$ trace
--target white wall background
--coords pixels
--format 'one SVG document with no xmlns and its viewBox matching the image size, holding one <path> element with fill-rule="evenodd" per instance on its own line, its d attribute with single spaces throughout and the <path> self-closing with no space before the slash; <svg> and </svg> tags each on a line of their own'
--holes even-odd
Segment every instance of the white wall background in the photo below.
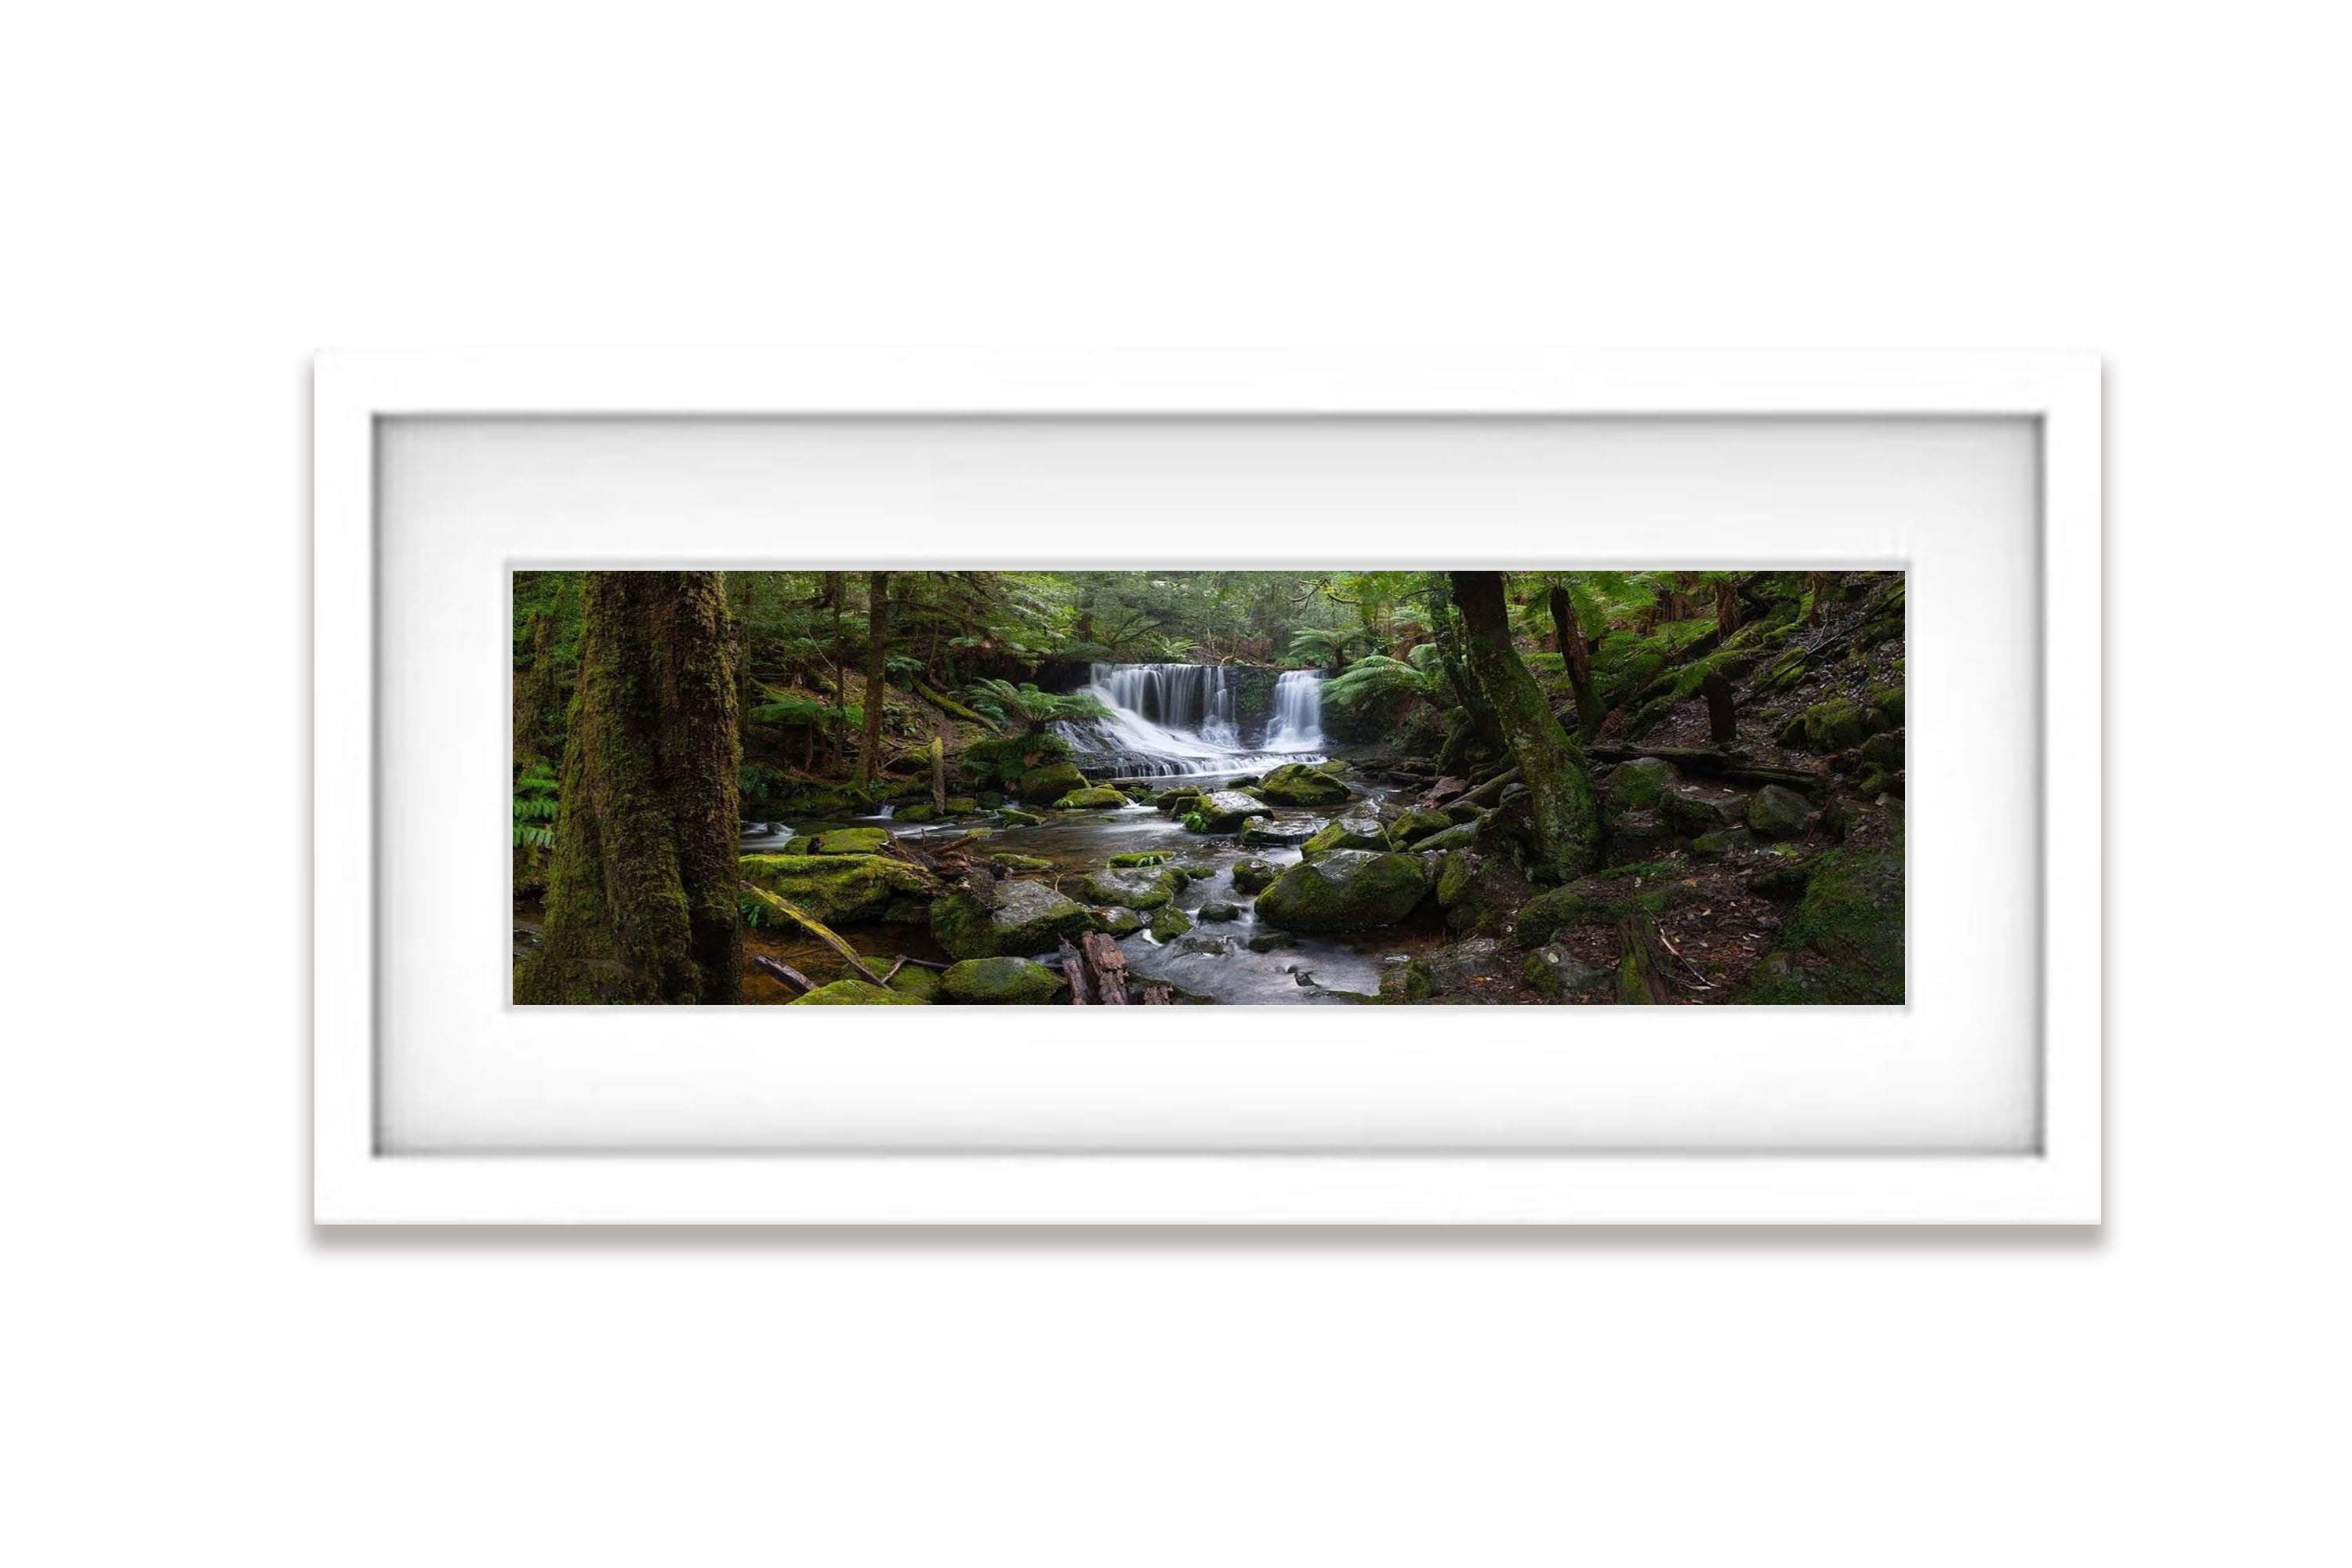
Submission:
<svg viewBox="0 0 2352 1568">
<path fill-rule="evenodd" d="M 12 18 L 0 106 L 0 400 L 8 709 L 1 1177 L 11 1281 L 0 1297 L 1 1554 L 16 1563 L 1597 1563 L 2342 1561 L 2346 1110 L 2340 776 L 2306 768 L 2340 732 L 2348 313 L 2341 53 L 2309 6 L 1654 7 L 1280 6 L 600 7 L 40 6 Z M 313 1236 L 305 1225 L 305 354 L 319 344 L 804 343 L 2095 346 L 2112 356 L 2112 1221 L 2102 1237 L 1759 1235 L 1267 1237 Z"/>
</svg>

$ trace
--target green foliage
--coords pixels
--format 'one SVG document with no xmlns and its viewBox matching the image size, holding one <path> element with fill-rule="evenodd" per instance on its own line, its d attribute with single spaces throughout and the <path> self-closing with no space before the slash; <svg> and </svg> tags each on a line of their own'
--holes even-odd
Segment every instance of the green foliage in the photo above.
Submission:
<svg viewBox="0 0 2352 1568">
<path fill-rule="evenodd" d="M 551 849 L 554 840 L 553 826 L 558 811 L 559 781 L 544 761 L 535 761 L 516 778 L 513 789 L 513 845 L 518 847 Z"/>
<path fill-rule="evenodd" d="M 1110 711 L 1099 700 L 1084 694 L 1057 694 L 1043 692 L 1032 683 L 1014 684 L 1002 679 L 987 679 L 973 682 L 965 694 L 968 705 L 1002 728 L 1039 731 L 1055 721 L 1104 719 Z"/>
<path fill-rule="evenodd" d="M 1376 710 L 1413 697 L 1433 698 L 1439 691 L 1440 678 L 1409 662 L 1378 655 L 1369 655 L 1349 667 L 1343 673 L 1322 683 L 1321 693 L 1324 703 L 1351 711 Z"/>
</svg>

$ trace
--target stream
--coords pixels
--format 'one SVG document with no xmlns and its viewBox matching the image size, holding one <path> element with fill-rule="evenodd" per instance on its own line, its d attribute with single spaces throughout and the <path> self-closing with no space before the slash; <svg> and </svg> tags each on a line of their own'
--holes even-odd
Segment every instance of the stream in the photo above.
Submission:
<svg viewBox="0 0 2352 1568">
<path fill-rule="evenodd" d="M 1104 868 L 1113 854 L 1165 849 L 1185 865 L 1214 864 L 1215 875 L 1188 880 L 1173 902 L 1195 922 L 1192 931 L 1163 944 L 1146 930 L 1119 940 L 1132 973 L 1169 984 L 1193 996 L 1230 1005 L 1294 1005 L 1360 1001 L 1375 994 L 1386 956 L 1430 951 L 1446 941 L 1441 923 L 1426 910 L 1404 923 L 1355 935 L 1294 935 L 1292 944 L 1264 952 L 1251 952 L 1250 940 L 1271 931 L 1255 919 L 1253 896 L 1234 889 L 1231 865 L 1252 856 L 1282 869 L 1301 858 L 1296 844 L 1332 815 L 1327 810 L 1267 807 L 1272 826 L 1290 845 L 1247 845 L 1237 836 L 1197 836 L 1153 807 L 1131 804 L 1118 809 L 1054 813 L 1041 825 L 1007 826 L 990 810 L 952 821 L 900 826 L 885 811 L 855 822 L 887 826 L 901 839 L 953 838 L 976 826 L 990 828 L 989 849 L 1046 859 L 1055 869 L 1037 876 L 1057 885 Z M 1160 785 L 1175 777 L 1213 789 L 1286 763 L 1327 760 L 1319 712 L 1319 671 L 1286 671 L 1279 675 L 1263 727 L 1237 722 L 1229 672 L 1215 665 L 1095 665 L 1086 690 L 1110 709 L 1109 718 L 1059 726 L 1080 768 L 1103 783 Z M 747 853 L 774 852 L 794 835 L 786 831 L 746 836 L 741 846 Z M 1397 793 L 1393 787 L 1349 776 L 1360 798 L 1377 805 Z M 872 933 L 874 952 L 914 952 L 886 928 Z M 1203 921 L 1201 909 L 1219 902 L 1238 907 L 1237 920 Z"/>
</svg>

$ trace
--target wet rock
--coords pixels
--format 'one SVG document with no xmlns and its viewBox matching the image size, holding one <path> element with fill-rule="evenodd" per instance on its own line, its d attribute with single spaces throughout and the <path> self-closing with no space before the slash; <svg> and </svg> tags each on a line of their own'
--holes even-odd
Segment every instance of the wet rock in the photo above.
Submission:
<svg viewBox="0 0 2352 1568">
<path fill-rule="evenodd" d="M 1122 807 L 1129 804 L 1128 797 L 1118 790 L 1107 786 L 1093 786 L 1072 791 L 1053 802 L 1056 810 L 1098 810 Z"/>
<path fill-rule="evenodd" d="M 1181 885 L 1176 874 L 1169 868 L 1139 868 L 1102 871 L 1076 879 L 1073 886 L 1080 897 L 1097 904 L 1112 904 L 1147 911 L 1171 903 Z"/>
<path fill-rule="evenodd" d="M 1300 845 L 1302 855 L 1310 858 L 1339 849 L 1384 850 L 1391 847 L 1385 826 L 1372 810 L 1367 808 L 1350 812 L 1326 823 Z"/>
<path fill-rule="evenodd" d="M 1607 824 L 1601 864 L 1612 868 L 1646 864 L 1663 859 L 1673 854 L 1677 847 L 1674 834 L 1654 811 L 1628 812 Z"/>
<path fill-rule="evenodd" d="M 1235 891 L 1244 894 L 1255 894 L 1270 885 L 1279 873 L 1276 868 L 1263 858 L 1248 858 L 1236 862 L 1232 868 L 1232 881 Z"/>
<path fill-rule="evenodd" d="M 1251 821 L 1243 830 L 1241 837 L 1244 844 L 1262 847 L 1301 847 L 1327 825 L 1318 818 L 1286 822 L 1267 818 Z"/>
<path fill-rule="evenodd" d="M 989 856 L 990 863 L 1007 871 L 1024 872 L 1052 871 L 1055 864 L 1045 858 L 1011 853 L 999 852 Z"/>
<path fill-rule="evenodd" d="M 1115 907 L 1089 909 L 1095 930 L 1116 938 L 1129 935 L 1144 927 L 1144 918 L 1135 910 Z"/>
<path fill-rule="evenodd" d="M 1779 839 L 1796 838 L 1805 832 L 1812 817 L 1811 806 L 1803 795 L 1780 784 L 1769 784 L 1759 791 L 1749 806 L 1748 825 L 1761 837 Z"/>
<path fill-rule="evenodd" d="M 817 855 L 873 854 L 878 852 L 890 843 L 891 836 L 888 830 L 877 827 L 845 827 L 821 833 L 809 841 L 806 852 Z"/>
<path fill-rule="evenodd" d="M 1115 868 L 1148 867 L 1160 865 L 1174 859 L 1173 851 L 1162 850 L 1130 851 L 1113 855 L 1108 858 L 1108 865 Z"/>
<path fill-rule="evenodd" d="M 1444 829 L 1420 839 L 1412 845 L 1413 853 L 1422 854 L 1470 848 L 1476 845 L 1482 834 L 1484 825 L 1476 816 L 1468 820 L 1453 824 Z"/>
<path fill-rule="evenodd" d="M 1859 749 L 1861 760 L 1871 766 L 1891 773 L 1904 769 L 1906 749 L 1904 736 L 1899 732 L 1876 734 L 1864 741 Z"/>
<path fill-rule="evenodd" d="M 1000 806 L 995 809 L 1004 825 L 1013 826 L 1035 826 L 1043 822 L 1043 817 L 1035 814 L 1009 806 Z"/>
<path fill-rule="evenodd" d="M 1345 784 L 1307 763 L 1286 763 L 1267 773 L 1256 786 L 1259 796 L 1269 803 L 1292 806 L 1322 806 L 1337 805 L 1349 798 L 1351 793 Z"/>
<path fill-rule="evenodd" d="M 1530 899 L 1532 889 L 1517 868 L 1507 857 L 1472 850 L 1453 850 L 1433 857 L 1437 861 L 1434 893 L 1450 930 L 1461 934 L 1500 935 L 1512 931 L 1519 908 Z"/>
<path fill-rule="evenodd" d="M 1225 937 L 1202 933 L 1186 936 L 1175 944 L 1177 952 L 1219 956 L 1230 953 L 1233 950 L 1233 942 Z"/>
<path fill-rule="evenodd" d="M 1192 931 L 1193 923 L 1191 918 L 1171 905 L 1161 908 L 1153 913 L 1149 926 L 1150 935 L 1163 943 L 1170 942 Z"/>
<path fill-rule="evenodd" d="M 1092 928 L 1092 918 L 1085 906 L 1038 881 L 1014 880 L 996 884 L 994 908 L 987 907 L 970 892 L 959 890 L 933 902 L 929 915 L 934 936 L 951 957 L 962 959 L 999 956 L 1026 956 L 1053 951 L 1065 937 L 1073 941 Z"/>
<path fill-rule="evenodd" d="M 1240 919 L 1243 911 L 1239 906 L 1229 902 L 1214 901 L 1202 905 L 1197 912 L 1199 920 L 1205 922 L 1219 923 L 1234 921 Z"/>
<path fill-rule="evenodd" d="M 1305 931 L 1369 931 L 1403 920 L 1429 890 L 1424 868 L 1412 856 L 1351 849 L 1332 851 L 1287 869 L 1258 897 L 1256 910 L 1259 920 L 1279 928 Z"/>
<path fill-rule="evenodd" d="M 1704 833 L 1691 841 L 1691 852 L 1696 858 L 1702 860 L 1720 859 L 1752 847 L 1756 841 L 1753 836 L 1745 828 L 1730 828 Z"/>
<path fill-rule="evenodd" d="M 1869 722 L 1864 708 L 1849 700 L 1838 699 L 1808 707 L 1801 716 L 1805 744 L 1815 752 L 1823 753 L 1844 751 L 1861 743 L 1869 731 Z"/>
<path fill-rule="evenodd" d="M 1024 957 L 1000 956 L 966 960 L 951 965 L 941 977 L 939 992 L 947 1002 L 969 1005 L 1041 1005 L 1052 1002 L 1065 986 L 1062 978 L 1052 970 Z"/>
<path fill-rule="evenodd" d="M 1296 947 L 1297 939 L 1293 933 L 1280 931 L 1265 931 L 1249 937 L 1247 945 L 1250 952 L 1263 953 Z"/>
<path fill-rule="evenodd" d="M 1265 815 L 1265 805 L 1251 795 L 1231 790 L 1223 790 L 1202 795 L 1193 802 L 1186 816 L 1186 826 L 1193 831 L 1206 833 L 1228 833 L 1239 830 L 1251 816 Z M 1202 824 L 1197 828 L 1192 826 L 1195 818 Z"/>
<path fill-rule="evenodd" d="M 1192 803 L 1196 802 L 1205 792 L 1196 786 L 1174 786 L 1158 796 L 1152 804 L 1161 814 L 1179 817 L 1191 809 Z"/>
</svg>

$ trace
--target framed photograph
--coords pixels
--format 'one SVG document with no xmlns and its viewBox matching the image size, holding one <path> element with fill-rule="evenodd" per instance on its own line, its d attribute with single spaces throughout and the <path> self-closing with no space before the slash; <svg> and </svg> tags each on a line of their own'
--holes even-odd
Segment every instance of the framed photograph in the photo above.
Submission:
<svg viewBox="0 0 2352 1568">
<path fill-rule="evenodd" d="M 1336 1225 L 1837 1224 L 2096 1225 L 2101 1201 L 2101 425 L 2098 362 L 2086 354 L 333 354 L 315 366 L 317 873 L 314 1217 L 320 1223 Z"/>
</svg>

